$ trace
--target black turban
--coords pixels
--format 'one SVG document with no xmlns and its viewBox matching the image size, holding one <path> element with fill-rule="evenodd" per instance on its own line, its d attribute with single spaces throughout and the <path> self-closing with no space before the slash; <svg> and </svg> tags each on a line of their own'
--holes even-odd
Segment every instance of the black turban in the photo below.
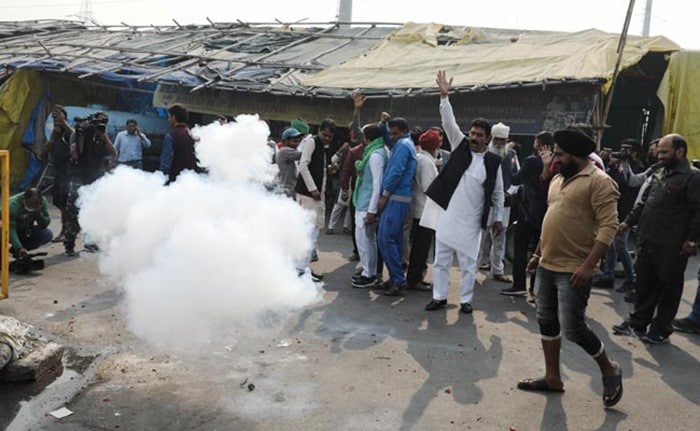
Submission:
<svg viewBox="0 0 700 431">
<path fill-rule="evenodd" d="M 554 133 L 554 142 L 565 152 L 574 156 L 584 158 L 594 151 L 596 146 L 595 141 L 582 130 L 577 127 L 566 127 L 568 128 L 559 130 Z"/>
</svg>

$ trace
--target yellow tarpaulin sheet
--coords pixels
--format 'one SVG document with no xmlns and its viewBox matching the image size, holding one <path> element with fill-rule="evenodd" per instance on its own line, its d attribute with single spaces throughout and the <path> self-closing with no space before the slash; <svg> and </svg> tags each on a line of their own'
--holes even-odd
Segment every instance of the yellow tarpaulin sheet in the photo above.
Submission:
<svg viewBox="0 0 700 431">
<path fill-rule="evenodd" d="M 689 148 L 688 155 L 689 159 L 700 159 L 700 51 L 681 51 L 672 55 L 666 72 L 658 90 L 658 95 L 665 108 L 664 115 L 663 134 L 678 133 L 684 136 L 688 142 Z"/>
<path fill-rule="evenodd" d="M 42 89 L 41 80 L 38 72 L 21 70 L 14 73 L 0 88 L 0 149 L 9 150 L 11 155 L 10 178 L 12 184 L 19 182 L 23 177 L 27 164 L 28 156 L 21 142 L 22 137 L 30 119 L 34 107 L 42 95 Z"/>
<path fill-rule="evenodd" d="M 351 89 L 360 88 L 424 88 L 435 87 L 435 71 L 443 69 L 453 78 L 455 87 L 465 87 L 537 82 L 566 79 L 578 80 L 611 79 L 614 69 L 619 35 L 592 29 L 574 33 L 530 31 L 519 32 L 468 27 L 445 27 L 439 24 L 424 24 L 408 23 L 392 34 L 371 51 L 340 65 L 329 68 L 305 80 L 303 85 Z M 647 37 L 629 36 L 621 65 L 622 69 L 635 64 L 648 52 L 671 52 L 679 50 L 679 46 L 664 37 Z"/>
</svg>

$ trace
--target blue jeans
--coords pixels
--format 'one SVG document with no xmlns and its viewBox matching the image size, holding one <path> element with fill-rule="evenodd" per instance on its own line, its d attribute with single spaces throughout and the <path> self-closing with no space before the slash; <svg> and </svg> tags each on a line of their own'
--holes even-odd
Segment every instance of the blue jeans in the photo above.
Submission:
<svg viewBox="0 0 700 431">
<path fill-rule="evenodd" d="M 632 284 L 635 280 L 635 275 L 632 260 L 629 252 L 628 245 L 629 229 L 616 237 L 613 243 L 608 249 L 604 261 L 604 273 L 603 277 L 610 280 L 614 279 L 614 271 L 619 257 L 623 264 L 626 275 L 626 281 Z"/>
<path fill-rule="evenodd" d="M 695 322 L 700 323 L 700 266 L 698 272 L 698 286 L 696 296 L 692 308 L 692 310 L 688 317 L 691 320 Z"/>
<path fill-rule="evenodd" d="M 390 283 L 398 285 L 406 284 L 406 280 L 402 266 L 403 238 L 403 230 L 404 222 L 408 214 L 410 203 L 389 200 L 381 213 L 379 224 L 378 239 L 378 246 L 382 257 L 388 269 L 390 277 Z"/>
<path fill-rule="evenodd" d="M 535 292 L 537 311 L 537 318 L 543 340 L 555 340 L 560 338 L 562 328 L 566 338 L 582 347 L 589 355 L 596 357 L 603 352 L 603 344 L 600 340 L 591 330 L 585 322 L 585 312 L 590 294 L 590 285 L 584 288 L 574 288 L 570 282 L 571 273 L 552 272 L 541 267 L 537 269 Z"/>
</svg>

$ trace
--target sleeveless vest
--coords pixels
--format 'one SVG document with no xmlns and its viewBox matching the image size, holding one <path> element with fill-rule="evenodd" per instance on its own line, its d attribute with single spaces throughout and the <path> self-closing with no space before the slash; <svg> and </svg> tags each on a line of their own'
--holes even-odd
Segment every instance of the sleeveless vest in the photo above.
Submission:
<svg viewBox="0 0 700 431">
<path fill-rule="evenodd" d="M 464 173 L 469 167 L 472 161 L 472 156 L 468 140 L 466 136 L 456 149 L 452 152 L 448 161 L 436 178 L 431 184 L 425 194 L 434 201 L 441 207 L 446 210 L 453 195 Z M 501 165 L 501 158 L 497 155 L 487 151 L 484 156 L 484 160 L 487 176 L 483 186 L 485 191 L 481 224 L 482 228 L 486 229 L 488 220 L 489 210 L 490 204 L 496 181 L 499 166 Z"/>
</svg>

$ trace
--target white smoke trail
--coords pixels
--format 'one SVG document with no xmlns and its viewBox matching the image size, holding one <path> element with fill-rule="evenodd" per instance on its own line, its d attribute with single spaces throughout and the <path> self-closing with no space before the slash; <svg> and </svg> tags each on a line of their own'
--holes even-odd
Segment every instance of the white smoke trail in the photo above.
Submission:
<svg viewBox="0 0 700 431">
<path fill-rule="evenodd" d="M 270 165 L 271 151 L 267 144 L 268 126 L 256 116 L 242 115 L 235 122 L 223 125 L 216 123 L 193 129 L 193 133 L 200 138 L 196 151 L 201 165 L 209 170 L 208 176 L 185 173 L 174 183 L 166 187 L 164 176 L 121 167 L 80 191 L 80 221 L 82 228 L 94 238 L 102 248 L 100 270 L 115 279 L 125 288 L 129 327 L 136 335 L 149 341 L 173 346 L 213 341 L 226 329 L 251 329 L 265 312 L 284 313 L 319 300 L 320 291 L 307 277 L 299 278 L 295 264 L 311 250 L 312 225 L 310 215 L 290 199 L 267 192 L 262 184 L 273 179 L 274 171 Z"/>
</svg>

